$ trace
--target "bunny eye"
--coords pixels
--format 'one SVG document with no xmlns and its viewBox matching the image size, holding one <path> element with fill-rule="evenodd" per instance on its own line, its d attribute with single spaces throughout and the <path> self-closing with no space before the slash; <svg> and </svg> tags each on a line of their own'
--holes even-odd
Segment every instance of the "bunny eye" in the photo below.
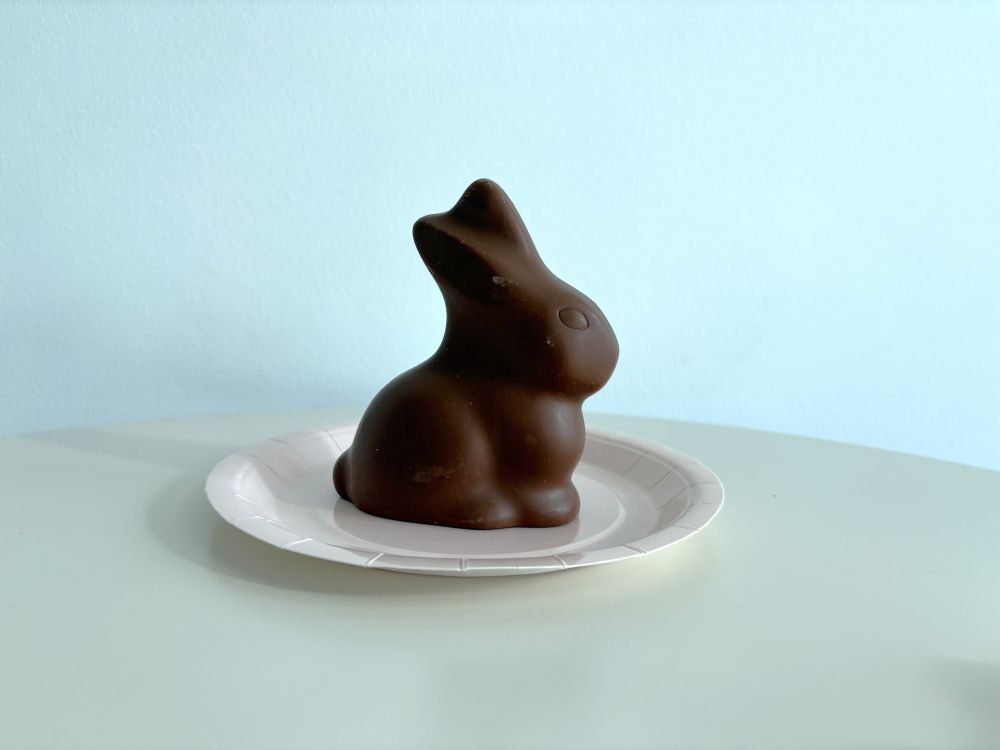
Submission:
<svg viewBox="0 0 1000 750">
<path fill-rule="evenodd" d="M 578 309 L 572 308 L 563 308 L 558 314 L 560 321 L 565 325 L 570 328 L 581 330 L 589 327 L 589 322 L 586 315 Z"/>
</svg>

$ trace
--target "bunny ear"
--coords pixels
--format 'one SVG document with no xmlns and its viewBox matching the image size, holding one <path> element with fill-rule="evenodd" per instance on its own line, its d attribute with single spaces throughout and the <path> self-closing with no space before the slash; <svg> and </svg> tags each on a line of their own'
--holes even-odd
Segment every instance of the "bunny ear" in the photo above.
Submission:
<svg viewBox="0 0 1000 750">
<path fill-rule="evenodd" d="M 481 178 L 470 185 L 450 211 L 423 217 L 415 223 L 413 230 L 414 241 L 425 263 L 438 282 L 469 296 L 482 299 L 495 298 L 498 294 L 496 278 L 503 278 L 498 269 L 500 265 L 531 263 L 540 263 L 535 247 L 516 209 L 508 196 L 495 182 Z"/>
<path fill-rule="evenodd" d="M 488 179 L 478 179 L 469 186 L 455 205 L 446 215 L 463 224 L 504 238 L 512 244 L 509 250 L 517 250 L 533 255 L 537 252 L 520 215 L 509 197 L 498 184 Z"/>
</svg>

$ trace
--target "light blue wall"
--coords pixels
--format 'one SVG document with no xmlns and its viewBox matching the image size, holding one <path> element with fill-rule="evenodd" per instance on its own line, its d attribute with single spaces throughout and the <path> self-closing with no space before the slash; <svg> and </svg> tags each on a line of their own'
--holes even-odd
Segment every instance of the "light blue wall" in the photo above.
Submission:
<svg viewBox="0 0 1000 750">
<path fill-rule="evenodd" d="M 0 432 L 160 416 L 364 402 L 388 378 L 431 353 L 442 329 L 443 306 L 410 241 L 410 225 L 420 214 L 447 209 L 473 177 L 492 176 L 512 194 L 550 267 L 597 299 L 617 328 L 622 348 L 621 368 L 591 408 L 797 432 L 1000 467 L 1000 4 L 663 4 L 169 3 L 0 4 Z"/>
</svg>

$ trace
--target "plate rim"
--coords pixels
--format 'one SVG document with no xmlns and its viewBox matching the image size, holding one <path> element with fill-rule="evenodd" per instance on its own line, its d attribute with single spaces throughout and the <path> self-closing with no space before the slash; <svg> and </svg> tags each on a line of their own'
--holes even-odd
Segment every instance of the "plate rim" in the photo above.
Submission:
<svg viewBox="0 0 1000 750">
<path fill-rule="evenodd" d="M 314 439 L 326 433 L 341 450 L 347 450 L 336 434 L 356 430 L 359 422 L 351 421 L 287 432 L 241 448 L 221 459 L 208 474 L 204 491 L 212 507 L 223 520 L 246 534 L 278 548 L 312 557 L 359 567 L 409 573 L 469 577 L 552 572 L 613 562 L 652 554 L 693 536 L 714 520 L 725 502 L 725 489 L 719 477 L 697 458 L 655 441 L 612 430 L 587 427 L 586 432 L 588 443 L 592 437 L 602 445 L 588 459 L 586 447 L 580 463 L 591 463 L 608 444 L 618 444 L 665 464 L 668 470 L 659 481 L 678 469 L 686 487 L 676 495 L 687 491 L 690 495 L 683 511 L 666 526 L 627 543 L 578 551 L 535 556 L 529 551 L 520 556 L 499 558 L 472 558 L 455 555 L 436 556 L 380 552 L 376 547 L 362 548 L 325 542 L 307 537 L 257 513 L 252 501 L 232 489 L 232 481 L 248 473 L 256 460 L 276 474 L 262 456 L 253 455 L 255 447 L 272 443 L 293 448 L 306 432 Z M 627 473 L 596 465 L 634 484 Z M 230 485 L 229 491 L 223 491 L 219 482 Z"/>
</svg>

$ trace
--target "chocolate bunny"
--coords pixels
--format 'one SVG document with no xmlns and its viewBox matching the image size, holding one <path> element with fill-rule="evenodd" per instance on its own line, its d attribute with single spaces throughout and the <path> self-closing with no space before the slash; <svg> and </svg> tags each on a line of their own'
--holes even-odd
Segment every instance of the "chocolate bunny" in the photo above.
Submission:
<svg viewBox="0 0 1000 750">
<path fill-rule="evenodd" d="M 581 402 L 608 382 L 620 352 L 615 334 L 600 310 L 591 300 L 553 274 L 543 263 L 513 203 L 496 183 L 483 179 L 473 182 L 450 211 L 420 218 L 412 230 L 417 249 L 444 295 L 447 312 L 446 330 L 440 347 L 430 359 L 394 379 L 377 394 L 363 415 L 351 448 L 338 458 L 333 472 L 336 491 L 367 513 L 405 521 L 478 529 L 558 526 L 572 521 L 579 512 L 579 496 L 570 479 L 584 449 L 585 434 Z"/>
</svg>

